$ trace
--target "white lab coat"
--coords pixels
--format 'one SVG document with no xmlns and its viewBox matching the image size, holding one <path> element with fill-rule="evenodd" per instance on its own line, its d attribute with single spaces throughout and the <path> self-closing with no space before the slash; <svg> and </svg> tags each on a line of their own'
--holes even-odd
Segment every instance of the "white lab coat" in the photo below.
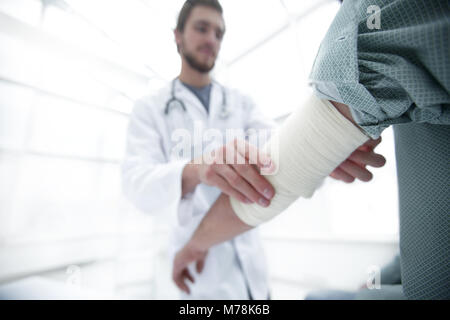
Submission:
<svg viewBox="0 0 450 320">
<path fill-rule="evenodd" d="M 163 113 L 171 94 L 171 84 L 154 96 L 141 98 L 135 105 L 129 124 L 127 142 L 127 151 L 122 168 L 123 187 L 125 195 L 141 210 L 148 213 L 169 215 L 173 226 L 172 244 L 169 257 L 173 258 L 175 254 L 189 239 L 208 210 L 220 194 L 220 190 L 203 184 L 198 185 L 195 191 L 181 198 L 181 179 L 184 166 L 191 159 L 175 160 L 171 153 L 172 148 L 176 142 L 171 140 L 171 132 L 176 128 L 183 127 L 193 134 L 192 121 L 202 125 L 204 129 L 211 128 L 223 130 L 230 128 L 249 129 L 269 128 L 274 126 L 273 122 L 265 118 L 248 98 L 233 90 L 226 89 L 226 97 L 229 114 L 227 119 L 220 118 L 219 114 L 222 108 L 222 88 L 213 82 L 211 90 L 209 114 L 195 95 L 177 80 L 175 84 L 175 96 L 184 102 L 190 118 L 186 117 L 181 108 L 174 108 L 167 116 Z M 269 292 L 265 258 L 257 228 L 239 236 L 232 240 L 212 247 L 208 253 L 203 271 L 199 276 L 194 270 L 194 265 L 189 267 L 196 280 L 194 285 L 190 285 L 191 295 L 182 294 L 182 298 L 195 299 L 248 299 L 248 289 L 254 299 L 267 299 Z M 224 142 L 217 141 L 217 147 Z"/>
</svg>

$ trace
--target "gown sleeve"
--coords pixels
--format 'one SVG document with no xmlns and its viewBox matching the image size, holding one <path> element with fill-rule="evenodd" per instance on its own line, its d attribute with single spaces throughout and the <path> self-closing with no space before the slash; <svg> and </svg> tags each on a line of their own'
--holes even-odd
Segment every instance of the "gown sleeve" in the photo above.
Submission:
<svg viewBox="0 0 450 320">
<path fill-rule="evenodd" d="M 347 104 L 350 108 L 355 121 L 373 138 L 377 138 L 385 128 L 393 124 L 413 122 L 450 125 L 450 40 L 450 6 L 447 0 L 420 1 L 419 0 L 345 0 L 326 35 L 317 54 L 310 77 L 310 81 L 319 96 Z M 368 23 L 373 17 L 374 12 L 367 13 L 369 7 L 374 5 L 379 8 L 380 29 L 372 28 Z"/>
</svg>

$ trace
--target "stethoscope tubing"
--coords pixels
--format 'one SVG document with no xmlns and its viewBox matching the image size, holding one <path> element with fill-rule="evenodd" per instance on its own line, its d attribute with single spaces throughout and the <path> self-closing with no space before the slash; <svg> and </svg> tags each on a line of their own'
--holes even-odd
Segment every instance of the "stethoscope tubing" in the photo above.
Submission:
<svg viewBox="0 0 450 320">
<path fill-rule="evenodd" d="M 187 112 L 186 106 L 182 100 L 176 97 L 175 92 L 175 83 L 178 78 L 174 78 L 176 79 L 172 80 L 171 87 L 171 96 L 169 100 L 167 101 L 164 113 L 167 117 L 171 111 L 172 107 L 175 103 L 181 106 L 182 110 L 185 112 Z M 224 119 L 228 118 L 229 114 L 229 112 L 227 106 L 227 97 L 226 95 L 225 88 L 219 84 L 220 87 L 222 91 L 222 106 L 220 116 L 223 120 Z"/>
</svg>

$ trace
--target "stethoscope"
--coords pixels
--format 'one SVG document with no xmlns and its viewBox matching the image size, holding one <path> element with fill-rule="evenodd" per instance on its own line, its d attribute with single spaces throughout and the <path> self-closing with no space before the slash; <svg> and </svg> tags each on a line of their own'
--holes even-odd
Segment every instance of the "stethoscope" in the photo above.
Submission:
<svg viewBox="0 0 450 320">
<path fill-rule="evenodd" d="M 172 82 L 171 89 L 171 98 L 167 101 L 164 113 L 167 117 L 173 108 L 181 108 L 184 112 L 188 112 L 185 105 L 183 101 L 179 99 L 175 96 L 175 86 L 176 80 L 179 78 L 175 78 Z M 224 87 L 218 84 L 221 89 L 222 93 L 222 103 L 221 110 L 218 116 L 222 119 L 226 119 L 228 118 L 230 113 L 227 107 L 227 98 L 226 94 L 225 89 Z"/>
</svg>

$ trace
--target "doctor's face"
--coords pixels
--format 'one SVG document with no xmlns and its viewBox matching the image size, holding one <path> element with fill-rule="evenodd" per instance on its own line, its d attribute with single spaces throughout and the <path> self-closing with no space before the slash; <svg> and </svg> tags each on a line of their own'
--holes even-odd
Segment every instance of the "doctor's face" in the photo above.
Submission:
<svg viewBox="0 0 450 320">
<path fill-rule="evenodd" d="M 208 73 L 214 67 L 215 61 L 219 52 L 225 28 L 223 19 L 221 14 L 212 8 L 204 6 L 196 6 L 192 11 L 186 22 L 183 33 L 175 30 L 176 41 L 181 55 L 192 68 L 202 73 Z"/>
</svg>

